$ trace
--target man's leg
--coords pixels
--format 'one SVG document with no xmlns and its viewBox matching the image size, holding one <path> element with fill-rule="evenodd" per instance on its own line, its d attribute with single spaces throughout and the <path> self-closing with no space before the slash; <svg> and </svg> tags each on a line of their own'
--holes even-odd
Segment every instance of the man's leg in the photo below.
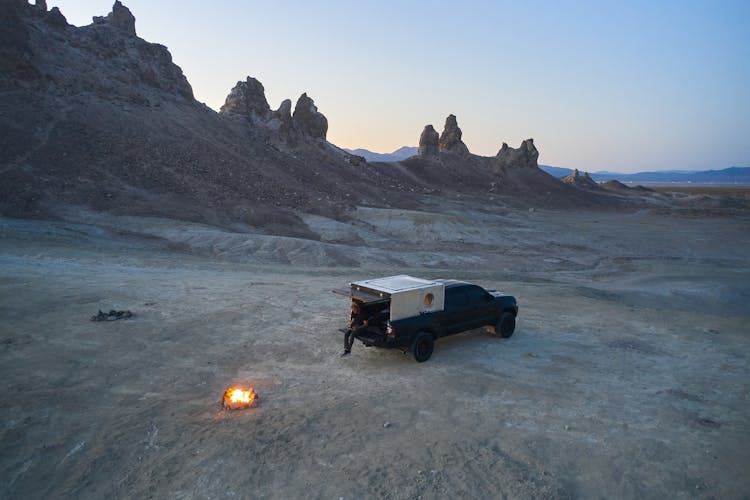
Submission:
<svg viewBox="0 0 750 500">
<path fill-rule="evenodd" d="M 341 355 L 344 356 L 350 353 L 353 342 L 353 335 L 354 329 L 352 328 L 348 328 L 344 336 L 344 353 Z"/>
</svg>

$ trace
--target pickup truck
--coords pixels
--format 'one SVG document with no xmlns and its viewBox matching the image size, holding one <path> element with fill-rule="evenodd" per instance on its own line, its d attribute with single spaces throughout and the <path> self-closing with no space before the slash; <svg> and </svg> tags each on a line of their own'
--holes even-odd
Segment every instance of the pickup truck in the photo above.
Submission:
<svg viewBox="0 0 750 500">
<path fill-rule="evenodd" d="M 399 349 L 411 352 L 417 362 L 424 362 L 431 357 L 436 339 L 477 328 L 484 327 L 503 338 L 509 338 L 514 332 L 518 308 L 515 297 L 462 281 L 441 279 L 427 280 L 403 275 L 351 283 L 349 291 L 345 289 L 333 290 L 338 294 L 350 297 L 364 311 L 369 319 L 367 328 L 359 330 L 354 336 L 365 345 Z"/>
</svg>

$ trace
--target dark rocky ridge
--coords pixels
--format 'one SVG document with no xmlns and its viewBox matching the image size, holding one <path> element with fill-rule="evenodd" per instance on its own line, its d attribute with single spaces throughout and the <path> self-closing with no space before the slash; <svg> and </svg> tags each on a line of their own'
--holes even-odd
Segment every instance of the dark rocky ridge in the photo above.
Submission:
<svg viewBox="0 0 750 500">
<path fill-rule="evenodd" d="M 237 227 L 249 225 L 287 234 L 311 235 L 296 214 L 302 211 L 339 216 L 354 204 L 416 206 L 422 195 L 456 196 L 463 193 L 484 201 L 489 193 L 506 205 L 585 206 L 606 204 L 605 198 L 586 197 L 535 168 L 500 170 L 496 159 L 470 155 L 455 121 L 450 119 L 435 159 L 417 157 L 388 167 L 363 161 L 326 142 L 327 121 L 306 93 L 300 97 L 293 113 L 288 99 L 275 112 L 268 106 L 261 83 L 253 79 L 238 83 L 219 114 L 195 100 L 189 83 L 163 45 L 146 42 L 137 36 L 134 15 L 117 1 L 111 13 L 84 27 L 69 26 L 60 12 L 30 5 L 22 0 L 0 0 L 0 137 L 0 214 L 19 216 L 53 216 L 66 206 L 82 206 L 119 213 L 159 215 Z"/>
</svg>

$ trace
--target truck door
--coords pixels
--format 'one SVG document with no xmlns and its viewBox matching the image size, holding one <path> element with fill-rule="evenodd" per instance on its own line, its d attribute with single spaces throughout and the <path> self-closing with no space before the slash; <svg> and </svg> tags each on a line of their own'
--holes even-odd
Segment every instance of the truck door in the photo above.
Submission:
<svg viewBox="0 0 750 500">
<path fill-rule="evenodd" d="M 441 322 L 446 335 L 460 332 L 466 329 L 464 326 L 468 318 L 467 310 L 468 302 L 468 298 L 466 292 L 466 287 L 462 286 L 445 288 L 445 297 L 444 312 L 442 315 Z"/>
<path fill-rule="evenodd" d="M 488 325 L 494 324 L 495 320 L 495 310 L 491 295 L 482 288 L 477 286 L 471 286 L 466 289 L 468 305 L 467 306 L 467 316 L 466 320 L 469 325 L 467 328 L 477 328 Z"/>
</svg>

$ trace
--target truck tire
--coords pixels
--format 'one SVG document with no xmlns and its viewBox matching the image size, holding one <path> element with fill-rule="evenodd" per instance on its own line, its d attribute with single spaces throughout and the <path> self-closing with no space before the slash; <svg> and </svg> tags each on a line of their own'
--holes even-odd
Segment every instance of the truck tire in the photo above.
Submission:
<svg viewBox="0 0 750 500">
<path fill-rule="evenodd" d="M 432 336 L 429 332 L 421 331 L 416 334 L 416 335 L 412 344 L 411 351 L 414 357 L 417 362 L 422 362 L 426 361 L 430 358 L 434 348 L 434 340 Z"/>
<path fill-rule="evenodd" d="M 499 320 L 495 326 L 495 332 L 503 338 L 508 338 L 512 336 L 514 332 L 515 328 L 515 316 L 511 313 L 506 312 L 502 314 Z"/>
</svg>

